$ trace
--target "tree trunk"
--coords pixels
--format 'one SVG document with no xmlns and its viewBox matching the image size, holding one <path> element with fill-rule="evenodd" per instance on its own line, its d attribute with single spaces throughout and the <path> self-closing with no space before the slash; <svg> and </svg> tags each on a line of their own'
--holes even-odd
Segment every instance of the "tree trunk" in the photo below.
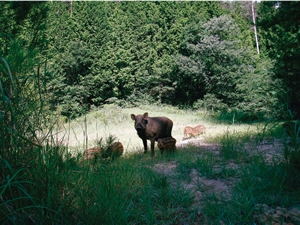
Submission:
<svg viewBox="0 0 300 225">
<path fill-rule="evenodd" d="M 253 18 L 254 30 L 255 37 L 257 50 L 258 54 L 260 54 L 259 46 L 257 34 L 256 25 L 255 18 L 254 5 L 254 1 L 252 1 L 252 14 Z"/>
</svg>

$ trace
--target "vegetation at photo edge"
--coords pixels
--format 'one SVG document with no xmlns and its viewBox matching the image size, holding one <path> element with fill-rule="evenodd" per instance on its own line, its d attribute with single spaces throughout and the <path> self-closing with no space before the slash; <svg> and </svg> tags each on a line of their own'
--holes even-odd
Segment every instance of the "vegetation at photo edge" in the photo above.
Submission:
<svg viewBox="0 0 300 225">
<path fill-rule="evenodd" d="M 88 2 L 82 1 L 44 2 L 32 2 L 13 1 L 0 3 L 0 224 L 7 224 L 176 224 L 211 220 L 213 224 L 252 224 L 258 220 L 253 218 L 255 205 L 267 202 L 271 206 L 288 206 L 295 203 L 291 196 L 299 199 L 300 156 L 297 135 L 284 147 L 284 160 L 270 165 L 259 157 L 244 157 L 240 150 L 244 148 L 233 136 L 226 136 L 218 140 L 222 146 L 222 160 L 246 161 L 238 175 L 224 166 L 222 177 L 243 176 L 236 185 L 230 207 L 226 208 L 227 200 L 212 195 L 203 197 L 207 200 L 203 208 L 204 219 L 192 208 L 194 199 L 192 193 L 178 186 L 174 187 L 167 179 L 154 172 L 149 167 L 160 161 L 177 160 L 181 179 L 195 168 L 202 168 L 208 176 L 216 176 L 211 166 L 214 162 L 212 155 L 202 154 L 195 159 L 187 152 L 150 160 L 147 156 L 135 154 L 116 160 L 97 158 L 88 162 L 82 160 L 82 154 L 72 152 L 54 137 L 58 127 L 112 104 L 123 109 L 145 106 L 161 107 L 168 106 L 190 112 L 205 111 L 210 118 L 227 123 L 235 122 L 251 124 L 257 122 L 266 123 L 286 121 L 298 121 L 300 116 L 300 83 L 299 64 L 300 52 L 299 41 L 300 1 L 284 2 L 217 2 L 213 1 L 179 2 Z M 247 186 L 255 187 L 252 192 Z M 102 143 L 105 147 L 112 143 Z"/>
</svg>

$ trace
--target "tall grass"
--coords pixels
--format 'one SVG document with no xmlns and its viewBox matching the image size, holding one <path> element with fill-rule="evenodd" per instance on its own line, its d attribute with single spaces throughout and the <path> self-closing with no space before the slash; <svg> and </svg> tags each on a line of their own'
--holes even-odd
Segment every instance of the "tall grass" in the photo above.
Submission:
<svg viewBox="0 0 300 225">
<path fill-rule="evenodd" d="M 52 195 L 45 199 L 43 196 L 47 193 L 47 188 L 51 187 L 54 193 L 59 191 L 49 184 L 50 180 L 58 187 L 58 185 L 64 177 L 58 176 L 51 176 L 62 162 L 61 157 L 61 153 L 52 149 L 53 140 L 49 139 L 50 144 L 42 147 L 40 143 L 45 137 L 37 137 L 37 131 L 44 129 L 44 125 L 46 121 L 46 114 L 43 113 L 44 107 L 39 94 L 35 90 L 35 86 L 34 82 L 18 80 L 13 75 L 5 59 L 1 58 L 3 63 L 1 74 L 9 78 L 2 77 L 0 81 L 0 91 L 1 97 L 0 101 L 1 141 L 1 154 L 0 163 L 1 173 L 0 177 L 1 183 L 1 224 L 16 224 L 32 222 L 38 219 L 38 221 L 47 221 L 50 215 L 56 215 L 56 210 L 51 203 L 54 200 L 56 205 L 59 200 Z"/>
</svg>

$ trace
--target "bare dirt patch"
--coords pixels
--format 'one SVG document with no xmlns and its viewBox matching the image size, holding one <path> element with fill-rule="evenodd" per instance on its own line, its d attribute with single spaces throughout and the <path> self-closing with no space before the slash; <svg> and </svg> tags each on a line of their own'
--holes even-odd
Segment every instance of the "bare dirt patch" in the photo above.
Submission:
<svg viewBox="0 0 300 225">
<path fill-rule="evenodd" d="M 229 189 L 228 184 L 225 180 L 219 179 L 209 179 L 203 176 L 196 170 L 193 168 L 189 175 L 189 181 L 182 181 L 181 183 L 184 188 L 191 191 L 195 196 L 195 202 L 200 201 L 203 193 L 208 192 L 213 192 L 224 195 L 229 195 Z M 218 155 L 220 151 L 220 145 L 208 143 L 204 142 L 203 138 L 190 139 L 178 142 L 175 146 L 179 149 L 183 149 L 189 147 L 201 147 L 201 151 L 205 151 L 216 152 Z M 175 177 L 177 172 L 176 171 L 178 163 L 174 161 L 172 161 L 165 163 L 159 163 L 154 166 L 153 169 L 160 174 L 167 176 L 172 183 L 178 182 L 178 180 L 173 178 Z"/>
<path fill-rule="evenodd" d="M 231 190 L 238 178 L 233 178 L 225 179 L 219 178 L 211 179 L 204 176 L 196 169 L 192 169 L 189 174 L 189 179 L 178 180 L 177 171 L 178 163 L 175 161 L 171 161 L 167 162 L 155 164 L 153 168 L 157 173 L 162 174 L 167 177 L 170 182 L 175 185 L 181 184 L 182 187 L 194 194 L 194 206 L 198 207 L 199 215 L 202 215 L 201 208 L 201 202 L 204 196 L 210 193 L 213 193 L 219 196 L 229 199 L 231 198 Z M 254 219 L 260 223 L 258 224 L 269 224 L 276 225 L 282 224 L 287 225 L 300 224 L 300 208 L 296 206 L 289 209 L 281 207 L 273 208 L 265 204 L 255 206 L 261 213 L 254 214 Z M 273 159 L 279 160 L 283 159 L 284 144 L 281 139 L 273 139 L 271 140 L 264 140 L 259 143 L 245 143 L 244 146 L 245 150 L 249 152 L 250 156 L 259 153 L 265 158 L 266 162 L 272 162 Z M 221 145 L 210 143 L 206 143 L 203 138 L 197 138 L 180 141 L 176 145 L 177 149 L 184 149 L 190 147 L 199 148 L 199 151 L 205 151 L 214 152 L 217 158 L 221 151 Z M 236 171 L 239 167 L 238 163 L 229 160 L 226 165 L 226 168 L 230 168 Z M 214 169 L 218 169 L 219 165 L 215 165 Z"/>
<path fill-rule="evenodd" d="M 176 143 L 176 147 L 179 148 L 185 148 L 193 146 L 196 147 L 200 147 L 201 145 L 201 149 L 207 150 L 210 151 L 219 151 L 220 149 L 220 145 L 218 144 L 213 143 L 209 143 L 205 142 L 203 137 L 199 137 L 199 138 L 186 139 Z"/>
</svg>

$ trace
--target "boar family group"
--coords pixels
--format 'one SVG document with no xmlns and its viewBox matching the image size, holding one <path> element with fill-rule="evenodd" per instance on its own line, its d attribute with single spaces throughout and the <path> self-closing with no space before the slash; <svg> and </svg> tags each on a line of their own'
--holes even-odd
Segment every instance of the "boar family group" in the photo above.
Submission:
<svg viewBox="0 0 300 225">
<path fill-rule="evenodd" d="M 148 152 L 147 151 L 147 140 L 150 140 L 151 144 L 151 155 L 154 156 L 154 151 L 155 141 L 159 142 L 158 143 L 158 147 L 162 153 L 166 150 L 172 152 L 176 149 L 176 139 L 173 138 L 171 134 L 173 126 L 173 121 L 166 117 L 149 117 L 147 112 L 142 115 L 137 115 L 131 114 L 131 117 L 134 122 L 134 126 L 137 132 L 138 136 L 142 139 L 144 148 L 144 153 Z M 97 158 L 97 157 L 106 158 L 110 157 L 112 160 L 122 155 L 124 150 L 123 146 L 121 142 L 114 142 L 105 150 L 98 147 L 88 149 L 84 151 L 83 157 L 85 160 Z M 184 129 L 184 137 L 195 137 L 205 132 L 207 128 L 203 125 L 199 125 L 195 127 L 186 126 Z"/>
<path fill-rule="evenodd" d="M 158 143 L 158 147 L 163 154 L 164 150 L 174 151 L 176 147 L 176 141 L 171 134 L 173 126 L 173 121 L 168 118 L 163 116 L 161 117 L 149 117 L 147 112 L 142 115 L 137 115 L 131 114 L 131 119 L 134 120 L 134 126 L 137 132 L 138 136 L 142 139 L 144 148 L 144 153 L 148 152 L 147 151 L 147 140 L 150 140 L 151 144 L 151 155 L 154 156 L 154 149 L 155 141 L 159 142 Z M 195 137 L 207 131 L 204 125 L 199 125 L 194 128 L 189 126 L 185 127 L 184 132 L 184 137 Z"/>
<path fill-rule="evenodd" d="M 168 118 L 163 116 L 159 117 L 149 117 L 147 112 L 142 115 L 137 115 L 131 114 L 131 119 L 134 120 L 134 126 L 137 132 L 138 136 L 142 139 L 144 148 L 144 153 L 148 152 L 147 151 L 147 140 L 150 140 L 151 144 L 151 155 L 154 156 L 154 151 L 155 141 L 159 142 L 158 143 L 158 147 L 163 154 L 164 150 L 173 152 L 176 148 L 176 139 L 173 138 L 171 134 L 173 126 L 173 122 Z M 117 157 L 121 156 L 124 150 L 123 146 L 121 142 L 114 142 L 105 150 L 98 148 L 93 148 L 85 150 L 84 155 L 83 154 L 84 159 L 92 159 L 98 157 L 106 158 L 110 157 L 112 160 Z M 196 137 L 206 132 L 206 127 L 203 125 L 199 125 L 195 127 L 186 126 L 184 129 L 184 138 Z M 282 125 L 284 129 L 291 138 L 296 140 L 296 137 L 300 136 L 299 124 L 294 122 L 287 122 Z"/>
</svg>

